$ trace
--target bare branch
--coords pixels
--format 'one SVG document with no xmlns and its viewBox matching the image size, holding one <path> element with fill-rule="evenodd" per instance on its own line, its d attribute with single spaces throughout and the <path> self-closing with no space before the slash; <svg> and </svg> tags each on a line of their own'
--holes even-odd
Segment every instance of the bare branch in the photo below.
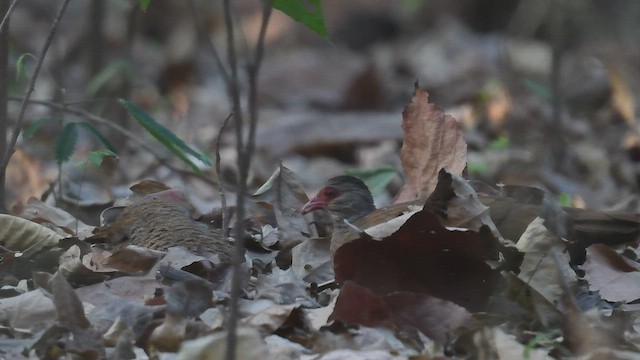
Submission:
<svg viewBox="0 0 640 360">
<path fill-rule="evenodd" d="M 247 183 L 251 160 L 253 154 L 258 115 L 257 108 L 257 78 L 264 51 L 264 45 L 267 26 L 271 15 L 272 7 L 272 0 L 263 0 L 263 14 L 261 27 L 254 58 L 249 64 L 247 70 L 249 83 L 248 106 L 250 126 L 248 139 L 244 140 L 244 123 L 242 114 L 238 74 L 238 62 L 235 48 L 233 19 L 229 0 L 224 0 L 224 16 L 227 30 L 228 61 L 231 71 L 231 82 L 228 90 L 232 101 L 236 127 L 238 178 L 238 188 L 236 210 L 237 221 L 234 228 L 236 247 L 236 254 L 232 284 L 231 299 L 229 306 L 229 315 L 227 319 L 227 347 L 226 360 L 234 360 L 236 355 L 237 337 L 237 326 L 239 318 L 239 299 L 241 295 L 241 280 L 245 246 L 244 224 L 245 208 L 244 199 L 247 193 Z"/>
<path fill-rule="evenodd" d="M 230 68 L 231 78 L 228 89 L 232 105 L 232 113 L 234 114 L 238 171 L 238 189 L 236 205 L 236 212 L 237 220 L 234 227 L 235 245 L 235 259 L 227 321 L 227 335 L 225 360 L 235 360 L 237 351 L 237 327 L 239 319 L 239 300 L 242 292 L 241 285 L 242 267 L 244 256 L 244 218 L 245 214 L 244 201 L 247 190 L 247 179 L 248 169 L 244 169 L 245 157 L 243 134 L 243 120 L 239 87 L 237 58 L 235 48 L 234 26 L 230 0 L 224 0 L 223 4 L 225 21 L 227 33 L 227 48 L 228 64 Z"/>
<path fill-rule="evenodd" d="M 35 83 L 37 79 L 46 55 L 57 29 L 59 22 L 63 15 L 70 0 L 64 0 L 53 22 L 48 36 L 42 49 L 36 66 L 23 100 L 10 142 L 5 152 L 1 166 L 6 169 L 15 149 L 18 137 L 21 130 L 24 117 L 29 101 L 29 99 L 35 88 Z"/>
</svg>

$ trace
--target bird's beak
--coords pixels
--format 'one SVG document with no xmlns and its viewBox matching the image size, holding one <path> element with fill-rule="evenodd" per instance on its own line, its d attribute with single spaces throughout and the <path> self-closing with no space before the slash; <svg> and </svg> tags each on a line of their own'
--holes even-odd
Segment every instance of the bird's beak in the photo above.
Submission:
<svg viewBox="0 0 640 360">
<path fill-rule="evenodd" d="M 305 204 L 302 209 L 301 212 L 303 215 L 315 210 L 325 208 L 326 204 L 327 203 L 317 197 L 314 197 Z"/>
</svg>

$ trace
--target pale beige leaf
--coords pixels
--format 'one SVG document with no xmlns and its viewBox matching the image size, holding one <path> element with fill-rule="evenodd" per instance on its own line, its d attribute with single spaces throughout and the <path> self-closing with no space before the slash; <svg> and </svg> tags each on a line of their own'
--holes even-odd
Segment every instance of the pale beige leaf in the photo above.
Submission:
<svg viewBox="0 0 640 360">
<path fill-rule="evenodd" d="M 0 244 L 9 249 L 17 251 L 25 251 L 26 249 L 37 250 L 43 247 L 57 244 L 60 239 L 65 238 L 54 231 L 34 222 L 21 218 L 4 214 L 0 214 Z"/>
<path fill-rule="evenodd" d="M 420 199 L 426 199 L 435 188 L 437 183 L 439 170 L 444 168 L 452 174 L 461 175 L 467 164 L 467 146 L 462 134 L 460 126 L 454 117 L 445 114 L 433 104 L 428 102 L 428 93 L 418 88 L 417 83 L 415 93 L 411 103 L 403 110 L 403 124 L 404 140 L 401 152 L 401 160 L 407 182 L 393 202 L 398 203 Z"/>
</svg>

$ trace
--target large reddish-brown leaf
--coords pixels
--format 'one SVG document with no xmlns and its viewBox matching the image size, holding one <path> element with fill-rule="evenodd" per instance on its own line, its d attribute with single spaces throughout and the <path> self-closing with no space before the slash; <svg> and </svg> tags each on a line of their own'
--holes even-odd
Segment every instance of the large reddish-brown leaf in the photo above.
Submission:
<svg viewBox="0 0 640 360">
<path fill-rule="evenodd" d="M 404 139 L 401 154 L 402 165 L 406 178 L 406 183 L 393 202 L 398 203 L 420 199 L 426 199 L 435 188 L 440 169 L 445 168 L 453 174 L 462 175 L 467 163 L 467 146 L 462 134 L 460 126 L 455 118 L 445 114 L 433 104 L 428 102 L 428 93 L 420 89 L 416 83 L 415 93 L 411 103 L 404 109 L 402 126 L 404 135 Z"/>
<path fill-rule="evenodd" d="M 486 261 L 498 259 L 497 241 L 486 227 L 479 232 L 467 230 L 450 230 L 442 226 L 437 216 L 427 210 L 423 210 L 412 215 L 397 231 L 381 240 L 376 240 L 366 234 L 338 248 L 334 256 L 334 265 L 336 280 L 341 283 L 351 280 L 369 289 L 379 295 L 384 295 L 397 291 L 407 291 L 430 295 L 453 302 L 472 311 L 483 311 L 498 281 L 499 273 L 491 268 Z"/>
</svg>

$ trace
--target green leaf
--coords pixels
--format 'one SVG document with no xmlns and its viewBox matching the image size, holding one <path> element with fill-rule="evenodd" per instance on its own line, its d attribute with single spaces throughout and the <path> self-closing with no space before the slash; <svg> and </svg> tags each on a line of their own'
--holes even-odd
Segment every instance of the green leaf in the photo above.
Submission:
<svg viewBox="0 0 640 360">
<path fill-rule="evenodd" d="M 392 167 L 386 165 L 385 167 L 366 169 L 350 169 L 345 172 L 349 175 L 356 176 L 364 181 L 374 196 L 375 195 L 382 193 L 386 187 L 393 179 L 397 174 L 396 170 Z"/>
<path fill-rule="evenodd" d="M 205 164 L 211 165 L 211 160 L 205 155 L 191 148 L 187 145 L 171 131 L 159 123 L 144 111 L 133 104 L 121 98 L 119 102 L 139 124 L 145 128 L 148 132 L 175 155 L 192 168 L 196 174 L 201 174 L 200 169 L 185 155 L 190 154 Z"/>
<path fill-rule="evenodd" d="M 320 0 L 273 0 L 273 7 L 281 11 L 293 19 L 303 24 L 322 37 L 328 40 L 328 35 L 326 29 Z"/>
<path fill-rule="evenodd" d="M 37 58 L 33 55 L 29 53 L 23 53 L 18 59 L 16 63 L 16 81 L 20 80 L 21 76 L 22 75 L 27 76 L 26 72 L 25 63 L 27 58 L 30 58 L 37 61 Z"/>
<path fill-rule="evenodd" d="M 551 101 L 553 96 L 551 91 L 549 87 L 542 83 L 530 78 L 526 78 L 522 80 L 523 85 L 527 88 L 533 93 L 540 98 L 546 101 Z"/>
<path fill-rule="evenodd" d="M 77 123 L 67 123 L 63 128 L 61 133 L 57 141 L 55 151 L 55 158 L 59 164 L 68 161 L 75 149 L 77 143 L 78 135 L 77 127 Z"/>
<path fill-rule="evenodd" d="M 142 10 L 146 12 L 151 2 L 151 0 L 139 0 L 139 5 L 141 9 Z"/>
<path fill-rule="evenodd" d="M 469 162 L 467 166 L 468 173 L 471 175 L 479 175 L 486 174 L 489 170 L 488 166 L 486 164 L 482 163 L 473 162 Z"/>
<path fill-rule="evenodd" d="M 85 122 L 83 122 L 78 123 L 78 124 L 86 129 L 100 141 L 106 148 L 107 149 L 114 154 L 117 154 L 117 150 L 115 148 L 102 133 L 99 132 L 94 126 L 89 123 Z"/>
<path fill-rule="evenodd" d="M 129 62 L 125 59 L 120 59 L 111 63 L 106 66 L 97 74 L 93 77 L 87 86 L 86 93 L 90 96 L 94 96 L 111 81 L 115 79 L 119 74 L 126 74 L 130 71 L 130 66 Z"/>
<path fill-rule="evenodd" d="M 44 117 L 37 120 L 25 128 L 22 132 L 22 136 L 23 140 L 27 140 L 31 138 L 44 124 L 52 120 L 51 118 L 44 118 Z"/>
<path fill-rule="evenodd" d="M 92 151 L 88 153 L 88 162 L 96 166 L 96 167 L 100 167 L 105 157 L 113 157 L 117 158 L 117 155 L 113 152 L 107 149 L 99 149 L 101 150 Z"/>
<path fill-rule="evenodd" d="M 495 150 L 505 150 L 508 148 L 509 144 L 509 140 L 507 136 L 500 136 L 495 140 L 490 143 L 489 148 Z"/>
<path fill-rule="evenodd" d="M 403 4 L 402 6 L 405 11 L 409 13 L 414 13 L 423 8 L 428 0 L 404 0 Z"/>
<path fill-rule="evenodd" d="M 564 207 L 568 207 L 572 206 L 572 196 L 569 194 L 564 192 L 559 194 L 558 203 L 559 201 L 560 206 Z"/>
</svg>

